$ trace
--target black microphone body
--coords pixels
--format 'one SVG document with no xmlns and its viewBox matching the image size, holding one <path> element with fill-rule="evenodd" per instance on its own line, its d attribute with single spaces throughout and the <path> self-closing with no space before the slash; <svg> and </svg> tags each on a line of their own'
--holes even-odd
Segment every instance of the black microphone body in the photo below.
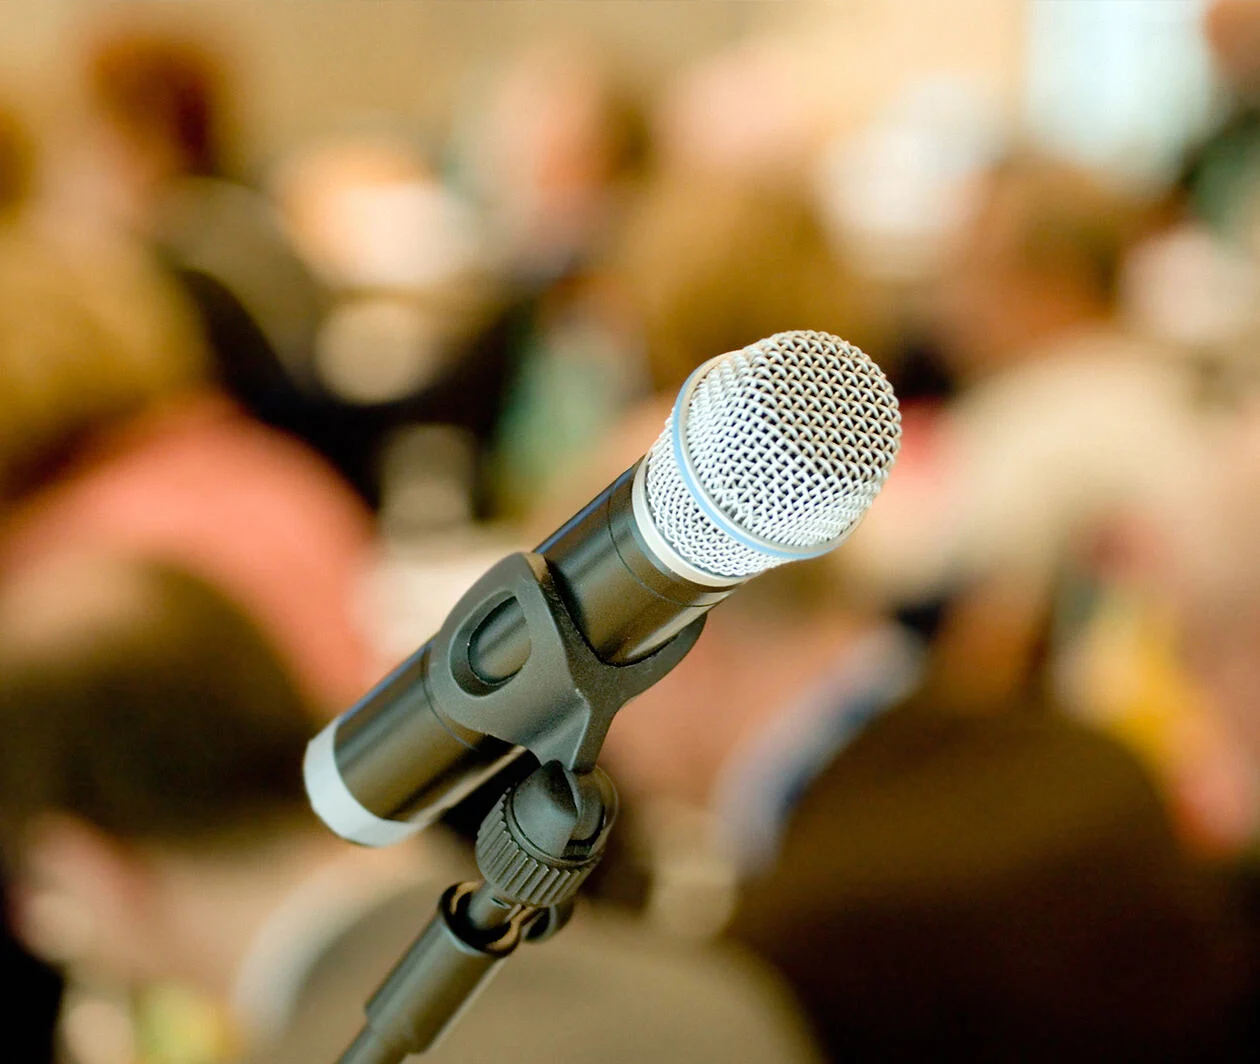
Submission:
<svg viewBox="0 0 1260 1064">
<path fill-rule="evenodd" d="M 385 824 L 407 825 L 406 835 L 424 827 L 521 754 L 521 747 L 461 727 L 443 714 L 427 681 L 432 640 L 428 641 L 331 726 L 331 752 L 337 774 L 360 807 L 378 821 L 387 838 L 377 842 L 358 816 L 329 825 L 351 840 L 379 845 L 405 833 L 401 827 L 391 831 Z M 622 666 L 645 658 L 730 594 L 743 580 L 714 580 L 713 584 L 698 584 L 674 572 L 654 554 L 642 535 L 632 502 L 638 462 L 538 547 L 576 626 L 599 658 L 607 663 Z M 485 620 L 470 639 L 468 665 L 481 680 L 492 686 L 513 677 L 530 656 L 530 640 L 517 602 L 509 599 Z M 313 801 L 318 798 L 308 772 Z"/>
</svg>

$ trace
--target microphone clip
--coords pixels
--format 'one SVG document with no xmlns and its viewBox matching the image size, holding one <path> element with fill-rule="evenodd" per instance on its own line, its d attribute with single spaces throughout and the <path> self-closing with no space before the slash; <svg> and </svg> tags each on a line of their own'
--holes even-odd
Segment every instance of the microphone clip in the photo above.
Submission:
<svg viewBox="0 0 1260 1064">
<path fill-rule="evenodd" d="M 592 770 L 614 715 L 627 702 L 657 682 L 681 661 L 698 639 L 705 619 L 702 615 L 650 656 L 629 665 L 610 665 L 600 660 L 579 630 L 541 554 L 522 552 L 506 557 L 486 572 L 461 599 L 431 645 L 428 678 L 437 712 L 458 727 L 528 748 L 541 762 L 556 761 L 578 773 Z M 523 667 L 503 681 L 489 682 L 477 673 L 470 654 L 474 637 L 490 617 L 514 599 L 527 629 L 530 649 Z"/>
</svg>

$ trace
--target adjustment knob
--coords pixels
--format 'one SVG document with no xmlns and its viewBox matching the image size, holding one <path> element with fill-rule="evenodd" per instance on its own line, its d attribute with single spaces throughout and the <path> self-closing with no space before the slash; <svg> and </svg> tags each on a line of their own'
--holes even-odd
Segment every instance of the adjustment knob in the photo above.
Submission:
<svg viewBox="0 0 1260 1064">
<path fill-rule="evenodd" d="M 482 875 L 498 896 L 513 903 L 541 908 L 559 904 L 574 896 L 587 876 L 599 862 L 601 851 L 577 858 L 554 857 L 543 852 L 526 838 L 509 804 L 516 795 L 510 791 L 500 799 L 479 829 L 475 850 L 477 863 Z"/>
</svg>

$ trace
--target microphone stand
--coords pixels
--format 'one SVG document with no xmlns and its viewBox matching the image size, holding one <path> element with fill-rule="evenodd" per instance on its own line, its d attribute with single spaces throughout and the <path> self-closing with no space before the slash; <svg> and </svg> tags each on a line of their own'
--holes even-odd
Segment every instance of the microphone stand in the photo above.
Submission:
<svg viewBox="0 0 1260 1064">
<path fill-rule="evenodd" d="M 338 1064 L 399 1064 L 409 1054 L 430 1050 L 522 941 L 539 942 L 561 930 L 571 914 L 578 889 L 602 857 L 617 811 L 617 791 L 595 762 L 612 719 L 620 706 L 667 674 L 693 646 L 703 627 L 703 615 L 644 660 L 623 667 L 604 664 L 584 639 L 540 555 L 523 552 L 504 559 L 482 577 L 456 609 L 432 645 L 429 678 L 442 711 L 460 725 L 526 747 L 540 759 L 539 768 L 504 793 L 479 828 L 475 853 L 482 881 L 456 884 L 445 891 L 431 920 L 367 1004 L 367 1023 Z M 484 682 L 471 666 L 468 653 L 471 637 L 490 614 L 512 598 L 519 603 L 530 638 L 530 655 L 519 672 L 499 685 Z"/>
</svg>

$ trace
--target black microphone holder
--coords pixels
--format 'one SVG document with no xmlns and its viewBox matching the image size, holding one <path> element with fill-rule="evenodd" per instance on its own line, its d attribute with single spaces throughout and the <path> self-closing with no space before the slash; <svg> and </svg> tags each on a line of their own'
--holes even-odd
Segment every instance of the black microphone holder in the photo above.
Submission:
<svg viewBox="0 0 1260 1064">
<path fill-rule="evenodd" d="M 475 854 L 483 881 L 452 885 L 441 897 L 437 912 L 367 1005 L 367 1023 L 338 1064 L 398 1064 L 409 1054 L 428 1051 L 522 941 L 540 941 L 559 931 L 569 919 L 579 887 L 601 859 L 618 809 L 615 787 L 596 762 L 613 717 L 624 704 L 666 675 L 692 648 L 704 625 L 703 615 L 646 658 L 621 667 L 601 661 L 580 632 L 541 555 L 530 552 L 511 555 L 493 567 L 465 595 L 431 645 L 428 678 L 434 703 L 456 724 L 530 750 L 541 764 L 532 774 L 505 791 L 480 827 Z M 523 617 L 531 649 L 522 668 L 503 682 L 489 682 L 474 670 L 469 651 L 473 636 L 493 613 L 514 598 Z"/>
</svg>

